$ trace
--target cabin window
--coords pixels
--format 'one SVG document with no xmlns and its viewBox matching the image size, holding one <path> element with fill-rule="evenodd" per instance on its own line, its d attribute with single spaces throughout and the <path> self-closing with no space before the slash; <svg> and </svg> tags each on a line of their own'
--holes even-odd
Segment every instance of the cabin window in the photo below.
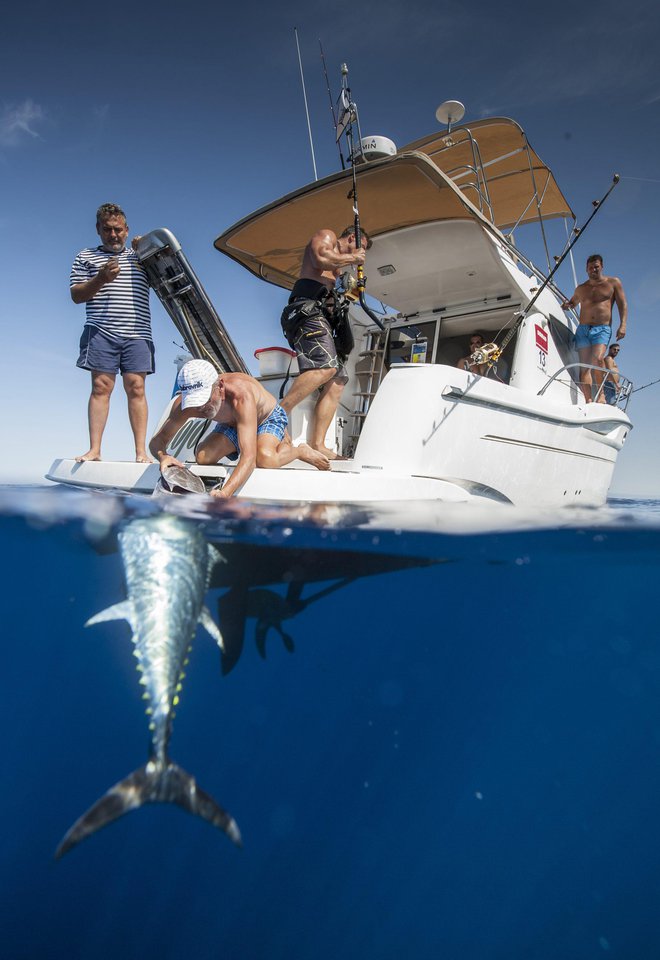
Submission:
<svg viewBox="0 0 660 960">
<path fill-rule="evenodd" d="M 387 362 L 388 367 L 401 363 L 419 362 L 432 363 L 435 348 L 437 327 L 437 321 L 425 322 L 417 324 L 411 321 L 404 326 L 392 328 L 389 340 Z"/>
</svg>

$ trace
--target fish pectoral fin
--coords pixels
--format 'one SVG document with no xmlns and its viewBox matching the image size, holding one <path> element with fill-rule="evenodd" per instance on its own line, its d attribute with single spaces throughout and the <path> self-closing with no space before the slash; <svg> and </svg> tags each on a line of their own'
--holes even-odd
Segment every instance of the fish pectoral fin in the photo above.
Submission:
<svg viewBox="0 0 660 960">
<path fill-rule="evenodd" d="M 216 641 L 222 652 L 224 652 L 224 643 L 222 635 L 218 627 L 212 617 L 208 608 L 204 606 L 200 612 L 199 621 L 203 627 Z"/>
<path fill-rule="evenodd" d="M 220 562 L 224 563 L 228 562 L 222 553 L 215 547 L 210 544 L 208 546 L 208 568 L 210 573 L 215 565 Z"/>
<path fill-rule="evenodd" d="M 198 787 L 194 778 L 172 762 L 158 762 L 150 761 L 113 787 L 84 814 L 69 830 L 57 848 L 55 855 L 58 859 L 83 839 L 127 813 L 149 802 L 174 803 L 191 814 L 199 816 L 225 832 L 236 845 L 241 846 L 241 837 L 239 829 L 233 817 L 220 807 L 211 796 Z"/>
<path fill-rule="evenodd" d="M 131 600 L 126 600 L 111 606 L 101 611 L 90 618 L 85 624 L 86 627 L 107 621 L 123 619 L 127 620 L 129 624 L 134 625 L 134 609 Z"/>
</svg>

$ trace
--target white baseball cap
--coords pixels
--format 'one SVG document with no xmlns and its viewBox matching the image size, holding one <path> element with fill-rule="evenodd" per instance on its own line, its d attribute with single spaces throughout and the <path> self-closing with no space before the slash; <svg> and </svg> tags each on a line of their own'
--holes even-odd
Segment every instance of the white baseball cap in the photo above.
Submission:
<svg viewBox="0 0 660 960">
<path fill-rule="evenodd" d="M 181 393 L 181 409 L 185 409 L 190 406 L 203 406 L 211 396 L 212 388 L 219 376 L 218 371 L 210 362 L 198 359 L 193 359 L 184 364 L 178 374 L 177 383 Z"/>
</svg>

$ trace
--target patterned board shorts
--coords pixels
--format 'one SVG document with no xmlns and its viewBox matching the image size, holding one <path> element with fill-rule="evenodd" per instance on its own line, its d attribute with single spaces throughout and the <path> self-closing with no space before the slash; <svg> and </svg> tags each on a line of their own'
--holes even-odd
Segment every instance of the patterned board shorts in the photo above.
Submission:
<svg viewBox="0 0 660 960">
<path fill-rule="evenodd" d="M 284 437 L 285 431 L 288 424 L 288 418 L 286 413 L 278 403 L 277 403 L 267 418 L 258 425 L 257 432 L 257 436 L 269 434 L 274 436 L 281 441 Z M 212 433 L 217 433 L 226 436 L 232 443 L 236 450 L 236 454 L 230 454 L 228 459 L 237 459 L 240 449 L 237 432 L 235 426 L 219 423 L 214 426 Z"/>
<path fill-rule="evenodd" d="M 332 378 L 336 382 L 344 384 L 349 380 L 345 368 L 338 357 L 329 322 L 325 318 L 315 317 L 305 321 L 298 329 L 292 342 L 292 347 L 296 351 L 300 373 L 314 369 L 336 369 L 336 375 Z"/>
</svg>

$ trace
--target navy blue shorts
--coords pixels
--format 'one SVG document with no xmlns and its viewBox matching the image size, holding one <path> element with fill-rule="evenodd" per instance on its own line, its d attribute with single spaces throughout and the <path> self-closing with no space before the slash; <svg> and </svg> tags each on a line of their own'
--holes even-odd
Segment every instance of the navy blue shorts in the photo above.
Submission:
<svg viewBox="0 0 660 960">
<path fill-rule="evenodd" d="M 80 341 L 80 354 L 76 365 L 82 369 L 113 374 L 138 373 L 155 373 L 154 346 L 152 341 L 141 338 L 112 339 L 94 326 L 85 325 Z"/>
</svg>

